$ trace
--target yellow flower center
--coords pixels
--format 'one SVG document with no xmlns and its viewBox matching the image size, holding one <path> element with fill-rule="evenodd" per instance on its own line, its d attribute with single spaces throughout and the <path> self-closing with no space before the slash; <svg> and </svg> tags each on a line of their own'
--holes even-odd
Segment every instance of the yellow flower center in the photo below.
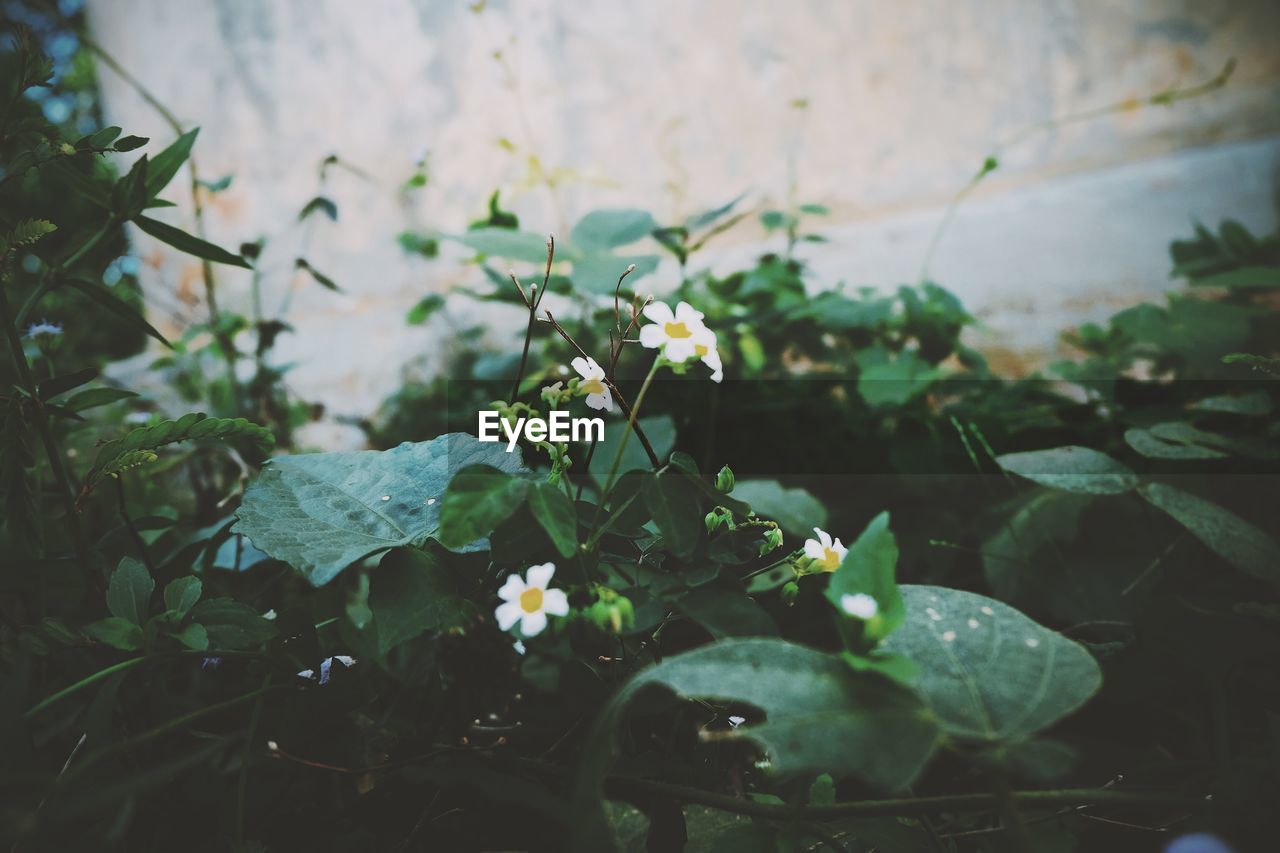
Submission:
<svg viewBox="0 0 1280 853">
<path fill-rule="evenodd" d="M 825 571 L 835 571 L 841 565 L 841 559 L 838 553 L 831 548 L 825 548 L 823 557 L 818 562 Z"/>
<path fill-rule="evenodd" d="M 531 587 L 522 592 L 519 599 L 519 603 L 523 611 L 530 614 L 538 612 L 541 609 L 543 601 L 543 590 L 536 587 Z"/>
<path fill-rule="evenodd" d="M 665 324 L 664 329 L 667 336 L 674 339 L 682 339 L 692 337 L 692 333 L 683 322 L 673 322 Z"/>
<path fill-rule="evenodd" d="M 602 394 L 604 391 L 604 387 L 600 379 L 585 379 L 580 383 L 579 387 L 584 394 Z"/>
<path fill-rule="evenodd" d="M 702 357 L 706 356 L 708 352 L 708 348 L 704 345 L 695 345 L 695 352 L 698 357 Z"/>
</svg>

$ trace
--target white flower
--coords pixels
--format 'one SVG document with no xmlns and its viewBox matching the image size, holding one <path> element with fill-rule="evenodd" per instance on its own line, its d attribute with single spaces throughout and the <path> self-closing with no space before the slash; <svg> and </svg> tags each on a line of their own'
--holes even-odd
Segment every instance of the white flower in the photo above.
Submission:
<svg viewBox="0 0 1280 853">
<path fill-rule="evenodd" d="M 613 403 L 610 390 L 605 383 L 605 372 L 593 358 L 587 357 L 577 357 L 570 363 L 582 378 L 578 386 L 580 393 L 586 394 L 586 403 L 588 407 L 604 411 L 611 411 Z"/>
<path fill-rule="evenodd" d="M 864 593 L 846 594 L 841 596 L 840 602 L 842 610 L 849 615 L 865 621 L 874 618 L 878 613 L 878 602 L 871 596 Z"/>
<path fill-rule="evenodd" d="M 716 333 L 704 326 L 700 332 L 695 338 L 694 353 L 703 363 L 712 369 L 711 381 L 719 383 L 723 380 L 723 368 L 721 359 L 718 352 Z"/>
<path fill-rule="evenodd" d="M 817 562 L 824 571 L 835 571 L 841 564 L 847 553 L 847 549 L 838 538 L 834 540 L 824 531 L 815 526 L 814 530 L 819 539 L 807 539 L 804 545 L 804 551 L 807 556 Z"/>
<path fill-rule="evenodd" d="M 495 616 L 501 630 L 508 631 L 519 621 L 521 634 L 526 637 L 532 637 L 543 631 L 547 624 L 547 615 L 566 616 L 569 611 L 567 597 L 563 590 L 546 588 L 556 570 L 553 563 L 531 566 L 526 573 L 527 582 L 517 574 L 511 574 L 497 593 L 504 603 L 495 608 Z"/>
<path fill-rule="evenodd" d="M 702 321 L 704 315 L 686 302 L 679 302 L 674 313 L 666 304 L 658 302 L 649 303 L 642 312 L 654 324 L 645 326 L 640 331 L 639 340 L 646 348 L 662 348 L 664 357 L 672 363 L 682 363 L 695 355 L 698 342 L 706 328 Z"/>
<path fill-rule="evenodd" d="M 27 338 L 36 339 L 46 336 L 51 337 L 56 337 L 63 334 L 63 330 L 62 326 L 56 323 L 51 323 L 47 321 L 40 321 L 42 322 L 30 324 L 27 334 Z"/>
</svg>

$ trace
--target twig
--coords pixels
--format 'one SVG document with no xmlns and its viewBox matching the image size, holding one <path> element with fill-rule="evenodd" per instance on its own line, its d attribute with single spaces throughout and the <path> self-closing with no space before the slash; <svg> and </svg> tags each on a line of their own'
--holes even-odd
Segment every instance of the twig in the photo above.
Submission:
<svg viewBox="0 0 1280 853">
<path fill-rule="evenodd" d="M 509 275 L 519 291 L 522 298 L 529 309 L 529 317 L 520 361 L 510 401 L 515 402 L 519 395 L 519 391 L 526 367 L 533 331 L 537 317 L 537 310 L 547 290 L 554 257 L 555 246 L 554 235 L 548 235 L 547 246 L 547 257 L 543 285 L 540 293 L 536 284 L 531 285 L 530 295 L 526 295 L 513 271 Z"/>
</svg>

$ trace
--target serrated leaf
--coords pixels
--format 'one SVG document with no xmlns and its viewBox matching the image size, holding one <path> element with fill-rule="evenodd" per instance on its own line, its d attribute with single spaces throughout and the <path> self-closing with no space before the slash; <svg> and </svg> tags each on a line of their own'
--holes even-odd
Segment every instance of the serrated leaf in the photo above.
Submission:
<svg viewBox="0 0 1280 853">
<path fill-rule="evenodd" d="M 1083 705 L 1101 686 L 1101 671 L 1091 655 L 1080 645 L 1043 626 L 1006 604 L 974 593 L 935 586 L 907 585 L 900 586 L 906 609 L 905 623 L 881 644 L 880 650 L 910 658 L 921 670 L 912 685 L 932 709 L 944 731 L 954 738 L 1004 742 L 1028 737 L 1048 727 Z"/>
<path fill-rule="evenodd" d="M 323 585 L 352 563 L 403 545 L 418 545 L 438 533 L 441 501 L 455 473 L 471 464 L 486 464 L 511 474 L 522 470 L 519 451 L 508 454 L 501 444 L 481 443 L 473 436 L 456 432 L 423 443 L 405 443 L 391 450 L 296 455 L 273 459 L 244 496 L 233 531 L 247 535 L 258 549 L 299 569 L 314 586 Z M 462 550 L 483 550 L 485 543 L 472 543 Z"/>
<path fill-rule="evenodd" d="M 533 483 L 529 490 L 527 500 L 534 517 L 547 533 L 559 553 L 566 558 L 572 557 L 578 551 L 578 525 L 577 512 L 571 499 L 559 488 L 547 482 Z"/>
<path fill-rule="evenodd" d="M 1126 466 L 1103 453 L 1085 447 L 1065 446 L 1058 448 L 1000 455 L 996 461 L 1003 469 L 1048 487 L 1081 494 L 1120 494 L 1134 489 L 1138 484 L 1138 477 Z"/>
<path fill-rule="evenodd" d="M 133 558 L 124 557 L 112 573 L 108 586 L 106 597 L 107 609 L 115 616 L 140 626 L 147 620 L 150 598 L 156 584 L 144 565 Z"/>
<path fill-rule="evenodd" d="M 1207 547 L 1239 570 L 1259 579 L 1275 584 L 1280 584 L 1280 544 L 1264 532 L 1223 507 L 1192 494 L 1163 483 L 1148 483 L 1139 488 L 1139 494 L 1154 506 L 1170 516 Z"/>
</svg>

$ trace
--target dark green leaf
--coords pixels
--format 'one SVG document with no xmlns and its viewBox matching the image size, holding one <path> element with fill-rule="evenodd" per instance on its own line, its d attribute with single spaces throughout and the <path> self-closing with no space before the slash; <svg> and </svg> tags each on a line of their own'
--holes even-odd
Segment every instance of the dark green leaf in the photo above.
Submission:
<svg viewBox="0 0 1280 853">
<path fill-rule="evenodd" d="M 146 181 L 147 198 L 153 198 L 167 186 L 182 165 L 188 159 L 199 129 L 197 128 L 183 134 L 169 146 L 159 153 L 150 164 Z"/>
<path fill-rule="evenodd" d="M 533 483 L 528 493 L 528 502 L 533 515 L 546 532 L 559 553 L 564 557 L 571 557 L 578 551 L 577 514 L 573 503 L 567 495 L 558 487 L 546 482 Z"/>
<path fill-rule="evenodd" d="M 683 558 L 691 556 L 699 542 L 705 529 L 697 495 L 685 476 L 675 470 L 665 470 L 646 479 L 641 487 L 641 495 L 645 505 L 672 552 Z"/>
<path fill-rule="evenodd" d="M 107 290 L 105 286 L 76 279 L 67 279 L 63 283 L 86 295 L 100 306 L 113 313 L 135 329 L 153 338 L 169 348 L 173 348 L 166 338 L 148 322 L 132 307 Z"/>
<path fill-rule="evenodd" d="M 524 500 L 530 485 L 529 481 L 486 465 L 473 465 L 458 472 L 449 483 L 442 502 L 438 540 L 448 548 L 458 548 L 486 537 L 518 508 Z"/>
<path fill-rule="evenodd" d="M 144 216 L 133 216 L 133 222 L 143 231 L 153 237 L 185 253 L 212 261 L 248 269 L 252 267 L 242 257 L 172 226 Z"/>
<path fill-rule="evenodd" d="M 191 620 L 204 626 L 207 632 L 210 650 L 246 650 L 258 648 L 276 634 L 275 626 L 247 604 L 223 597 L 203 600 L 194 606 L 189 614 Z"/>
<path fill-rule="evenodd" d="M 147 620 L 149 609 L 149 602 L 155 586 L 154 581 L 142 563 L 130 557 L 126 557 L 121 560 L 112 574 L 108 586 L 106 601 L 109 611 L 115 616 L 140 626 Z"/>
<path fill-rule="evenodd" d="M 1003 469 L 1027 478 L 1044 486 L 1081 494 L 1120 494 L 1131 490 L 1138 485 L 1138 478 L 1129 468 L 1101 452 L 1084 447 L 1066 446 L 1046 450 L 1007 454 L 997 457 L 996 461 Z"/>
<path fill-rule="evenodd" d="M 112 616 L 91 624 L 85 627 L 85 632 L 91 637 L 112 647 L 126 651 L 134 651 L 142 648 L 144 641 L 144 635 L 142 629 L 132 621 L 116 616 Z"/>
<path fill-rule="evenodd" d="M 371 576 L 371 588 L 368 603 L 373 613 L 379 651 L 383 654 L 426 631 L 447 629 L 461 626 L 476 613 L 475 605 L 459 595 L 446 569 L 432 556 L 416 549 L 398 548 L 387 553 Z"/>
<path fill-rule="evenodd" d="M 1271 536 L 1222 507 L 1192 494 L 1162 483 L 1148 483 L 1139 488 L 1139 494 L 1154 506 L 1171 516 L 1206 546 L 1239 570 L 1259 579 L 1275 584 L 1280 584 L 1280 546 Z"/>
<path fill-rule="evenodd" d="M 194 576 L 186 576 L 175 579 L 166 585 L 163 595 L 165 605 L 167 610 L 175 611 L 180 617 L 184 617 L 199 600 L 202 592 L 202 582 Z"/>
</svg>

